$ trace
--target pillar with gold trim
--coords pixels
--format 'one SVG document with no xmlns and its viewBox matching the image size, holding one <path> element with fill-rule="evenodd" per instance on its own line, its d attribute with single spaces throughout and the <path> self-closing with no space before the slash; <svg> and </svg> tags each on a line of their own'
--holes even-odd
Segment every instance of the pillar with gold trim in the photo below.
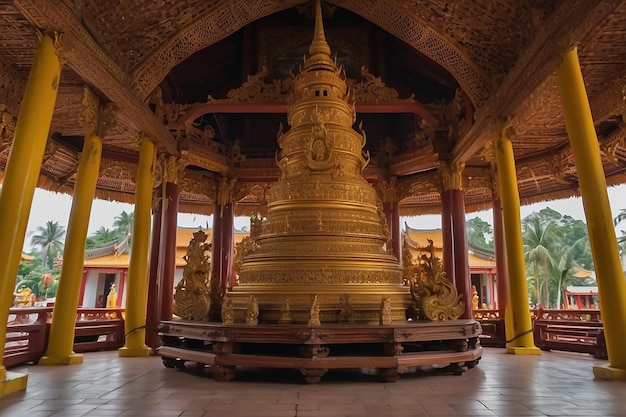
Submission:
<svg viewBox="0 0 626 417">
<path fill-rule="evenodd" d="M 73 353 L 74 332 L 79 298 L 80 284 L 83 268 L 85 247 L 92 204 L 95 194 L 102 152 L 102 138 L 107 130 L 113 123 L 115 107 L 112 103 L 102 106 L 97 96 L 85 87 L 81 120 L 87 132 L 75 184 L 65 244 L 64 259 L 57 291 L 47 349 L 44 355 L 37 363 L 45 365 L 62 365 L 82 363 L 84 356 Z"/>
<path fill-rule="evenodd" d="M 232 286 L 231 278 L 234 238 L 233 234 L 234 216 L 234 203 L 232 200 L 232 193 L 236 180 L 223 175 L 218 182 L 217 196 L 213 218 L 213 231 L 211 265 L 211 307 L 210 316 L 211 320 L 220 320 L 221 315 L 219 307 L 221 302 L 221 295 L 227 287 Z"/>
<path fill-rule="evenodd" d="M 35 188 L 38 180 L 55 105 L 61 75 L 61 62 L 59 58 L 61 36 L 55 34 L 46 34 L 41 37 L 27 84 L 16 125 L 14 138 L 5 170 L 2 191 L 0 195 L 0 228 L 2 235 L 0 242 L 0 356 L 4 356 L 9 310 L 12 304 L 14 286 L 23 246 Z M 10 393 L 25 390 L 27 383 L 27 375 L 8 371 L 0 363 L 0 398 Z"/>
<path fill-rule="evenodd" d="M 590 244 L 596 272 L 602 318 L 609 362 L 608 366 L 596 366 L 593 370 L 595 376 L 604 379 L 626 380 L 626 282 L 621 266 L 616 236 L 614 228 L 598 141 L 580 66 L 576 48 L 570 48 L 564 53 L 556 71 L 558 88 L 561 96 L 566 126 L 578 175 L 579 184 L 589 233 Z"/>
<path fill-rule="evenodd" d="M 393 176 L 388 180 L 381 181 L 376 185 L 379 191 L 379 195 L 382 197 L 383 209 L 389 233 L 388 245 L 391 245 L 387 249 L 388 251 L 393 253 L 402 265 L 402 245 L 400 228 L 399 209 L 399 201 L 397 193 L 397 177 Z"/>
<path fill-rule="evenodd" d="M 154 350 L 161 346 L 161 342 L 158 333 L 158 327 L 160 323 L 161 311 L 160 313 L 161 304 L 159 298 L 159 288 L 163 271 L 163 264 L 161 256 L 161 232 L 163 220 L 163 187 L 157 187 L 154 191 L 152 206 L 152 231 L 150 248 L 147 301 L 146 324 L 146 344 Z"/>
<path fill-rule="evenodd" d="M 125 346 L 119 349 L 119 356 L 127 357 L 150 356 L 151 350 L 145 343 L 145 334 L 146 318 L 148 261 L 150 241 L 150 217 L 154 174 L 156 166 L 156 150 L 155 145 L 150 138 L 142 134 L 140 140 L 140 148 L 135 197 L 135 206 L 133 224 L 134 235 L 130 258 L 127 285 L 125 325 Z"/>
<path fill-rule="evenodd" d="M 450 268 L 454 274 L 447 277 L 455 283 L 458 293 L 463 296 L 465 303 L 465 310 L 461 318 L 473 318 L 471 299 L 472 301 L 471 281 L 469 271 L 468 249 L 465 216 L 464 195 L 462 187 L 462 172 L 465 164 L 459 163 L 450 164 L 441 160 L 438 165 L 442 178 L 442 200 L 448 206 L 442 213 L 442 230 L 444 250 L 444 270 L 447 256 L 452 264 Z M 447 227 L 443 227 L 444 221 Z M 444 247 L 450 245 L 448 249 Z"/>
<path fill-rule="evenodd" d="M 499 193 L 501 200 L 507 259 L 509 283 L 509 292 L 508 303 L 510 307 L 512 329 L 508 324 L 506 320 L 508 331 L 513 337 L 507 337 L 507 352 L 517 354 L 540 354 L 540 350 L 534 345 L 532 322 L 530 316 L 521 224 L 520 203 L 512 142 L 515 132 L 511 125 L 501 121 L 495 126 L 494 139 L 495 153 L 498 177 Z"/>
<path fill-rule="evenodd" d="M 163 177 L 164 187 L 163 210 L 163 222 L 161 230 L 161 241 L 163 250 L 162 257 L 164 261 L 162 278 L 159 288 L 160 314 L 160 320 L 172 320 L 174 281 L 176 269 L 177 218 L 179 203 L 179 189 L 178 182 L 184 171 L 184 166 L 179 159 L 173 156 L 167 156 L 163 162 Z"/>
</svg>

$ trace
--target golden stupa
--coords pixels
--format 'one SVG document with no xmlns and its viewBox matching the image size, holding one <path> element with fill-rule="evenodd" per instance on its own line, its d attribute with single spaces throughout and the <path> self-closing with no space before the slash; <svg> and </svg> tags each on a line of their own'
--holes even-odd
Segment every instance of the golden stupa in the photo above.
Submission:
<svg viewBox="0 0 626 417">
<path fill-rule="evenodd" d="M 375 188 L 365 180 L 362 173 L 370 158 L 363 150 L 366 140 L 365 131 L 356 132 L 352 127 L 356 120 L 355 99 L 346 82 L 344 70 L 331 57 L 331 51 L 324 34 L 320 5 L 318 0 L 315 7 L 315 31 L 309 54 L 294 81 L 290 93 L 287 119 L 290 129 L 284 132 L 279 128 L 276 161 L 283 175 L 269 190 L 266 217 L 250 226 L 255 248 L 244 259 L 239 272 L 239 283 L 226 296 L 232 301 L 235 317 L 244 318 L 251 295 L 258 306 L 260 323 L 315 323 L 319 311 L 319 322 L 379 322 L 382 302 L 388 311 L 391 302 L 391 319 L 405 321 L 407 309 L 411 304 L 408 286 L 403 286 L 401 266 L 388 245 L 388 228 Z"/>
</svg>

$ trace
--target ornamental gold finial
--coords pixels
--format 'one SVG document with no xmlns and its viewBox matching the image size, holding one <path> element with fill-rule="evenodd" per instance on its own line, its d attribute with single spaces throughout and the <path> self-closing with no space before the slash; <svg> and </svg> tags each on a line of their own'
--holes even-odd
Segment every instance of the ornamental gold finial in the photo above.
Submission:
<svg viewBox="0 0 626 417">
<path fill-rule="evenodd" d="M 316 0 L 315 9 L 315 26 L 314 37 L 309 49 L 309 57 L 305 59 L 305 71 L 308 72 L 315 71 L 321 69 L 333 71 L 337 68 L 331 57 L 331 50 L 326 40 L 324 31 L 323 24 L 320 0 Z"/>
<path fill-rule="evenodd" d="M 323 25 L 321 6 L 320 0 L 316 0 L 315 5 L 315 24 L 314 37 L 309 49 L 309 55 L 313 58 L 317 54 L 322 54 L 326 55 L 330 57 L 331 51 L 329 46 L 326 40 Z"/>
</svg>

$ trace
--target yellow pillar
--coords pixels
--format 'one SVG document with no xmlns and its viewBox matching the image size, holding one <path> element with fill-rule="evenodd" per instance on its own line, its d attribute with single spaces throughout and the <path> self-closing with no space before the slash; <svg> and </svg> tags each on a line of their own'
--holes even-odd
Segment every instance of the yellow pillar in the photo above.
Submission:
<svg viewBox="0 0 626 417">
<path fill-rule="evenodd" d="M 9 309 L 13 299 L 13 292 L 35 188 L 38 180 L 55 104 L 60 78 L 61 67 L 54 41 L 51 36 L 45 35 L 39 44 L 31 72 L 28 79 L 25 92 L 16 126 L 14 138 L 4 175 L 2 192 L 0 196 L 0 228 L 2 235 L 0 242 L 0 357 L 4 356 Z M 27 375 L 8 372 L 0 362 L 0 397 L 13 392 L 26 390 Z"/>
<path fill-rule="evenodd" d="M 579 64 L 576 47 L 565 52 L 556 72 L 558 87 L 560 92 L 566 125 L 578 175 L 580 189 L 587 222 L 590 243 L 596 271 L 601 313 L 605 332 L 609 365 L 604 367 L 594 367 L 593 371 L 596 378 L 626 380 L 626 302 L 626 281 L 621 267 L 617 243 L 607 192 L 607 187 L 597 138 L 583 79 Z"/>
<path fill-rule="evenodd" d="M 63 365 L 83 363 L 83 355 L 73 353 L 73 344 L 79 294 L 83 268 L 86 239 L 92 204 L 94 197 L 101 159 L 102 141 L 100 136 L 93 134 L 86 136 L 74 190 L 64 253 L 62 269 L 57 291 L 47 349 L 45 354 L 38 363 L 45 365 Z"/>
<path fill-rule="evenodd" d="M 528 294 L 521 227 L 520 202 L 515 167 L 514 155 L 510 136 L 513 132 L 512 128 L 498 124 L 496 133 L 495 144 L 499 190 L 502 208 L 509 280 L 509 298 L 505 315 L 505 321 L 508 328 L 512 323 L 513 337 L 507 345 L 507 352 L 518 354 L 540 354 L 540 351 L 534 344 L 528 298 Z"/>
<path fill-rule="evenodd" d="M 134 233 L 129 268 L 127 286 L 125 324 L 126 339 L 124 347 L 119 350 L 119 356 L 129 357 L 146 356 L 151 355 L 151 350 L 145 343 L 146 309 L 147 302 L 148 264 L 150 237 L 150 222 L 154 170 L 156 166 L 156 149 L 154 144 L 148 137 L 142 136 L 140 146 L 141 146 L 138 166 L 133 229 Z"/>
</svg>

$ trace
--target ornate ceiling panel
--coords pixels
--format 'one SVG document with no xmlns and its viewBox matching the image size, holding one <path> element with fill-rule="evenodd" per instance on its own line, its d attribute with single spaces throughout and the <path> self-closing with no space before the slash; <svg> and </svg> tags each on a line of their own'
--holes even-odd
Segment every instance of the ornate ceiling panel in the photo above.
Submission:
<svg viewBox="0 0 626 417">
<path fill-rule="evenodd" d="M 626 115 L 626 3 L 618 0 L 464 0 L 460 1 L 430 0 L 331 0 L 324 2 L 330 47 L 341 52 L 338 57 L 352 72 L 351 84 L 357 93 L 357 121 L 368 135 L 365 149 L 373 159 L 365 174 L 371 183 L 398 176 L 398 196 L 403 214 L 438 213 L 440 209 L 440 175 L 435 167 L 438 160 L 454 160 L 466 162 L 464 186 L 467 211 L 488 208 L 493 198 L 490 161 L 482 151 L 497 117 L 510 117 L 517 134 L 513 141 L 522 203 L 576 195 L 579 178 L 573 163 L 554 74 L 560 48 L 577 42 L 581 66 L 594 115 L 608 184 L 626 183 L 626 148 L 622 116 Z M 211 214 L 215 198 L 215 177 L 222 175 L 238 178 L 239 213 L 247 215 L 263 207 L 265 190 L 279 174 L 274 158 L 276 137 L 280 125 L 286 130 L 285 92 L 291 80 L 285 73 L 278 80 L 271 65 L 300 62 L 312 24 L 306 15 L 311 2 L 302 0 L 140 0 L 134 1 L 0 0 L 0 178 L 9 153 L 17 114 L 37 45 L 37 31 L 63 31 L 68 49 L 39 186 L 71 194 L 85 130 L 80 121 L 84 86 L 92 89 L 103 105 L 111 102 L 120 109 L 116 121 L 102 138 L 104 159 L 97 197 L 132 202 L 135 185 L 133 175 L 138 153 L 137 132 L 152 133 L 161 153 L 178 155 L 187 166 L 181 185 L 181 211 Z M 229 94 L 254 95 L 254 87 L 282 89 L 282 101 L 258 94 L 255 101 L 228 101 Z M 364 95 L 359 89 L 366 85 L 373 91 Z M 263 76 L 263 64 L 271 71 Z"/>
</svg>

